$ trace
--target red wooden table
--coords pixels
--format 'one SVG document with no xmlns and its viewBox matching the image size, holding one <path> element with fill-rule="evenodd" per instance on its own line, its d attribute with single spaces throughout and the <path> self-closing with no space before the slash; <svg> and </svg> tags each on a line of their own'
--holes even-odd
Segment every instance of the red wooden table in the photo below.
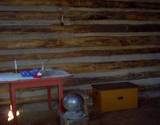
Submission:
<svg viewBox="0 0 160 125">
<path fill-rule="evenodd" d="M 0 114 L 0 125 L 7 125 L 8 124 L 7 121 L 7 114 L 1 113 Z"/>
<path fill-rule="evenodd" d="M 51 109 L 51 87 L 56 86 L 58 87 L 58 113 L 61 113 L 63 110 L 62 102 L 63 98 L 63 90 L 64 92 L 63 83 L 62 84 L 63 80 L 63 79 L 68 77 L 72 75 L 65 73 L 67 74 L 63 74 L 55 75 L 47 77 L 31 79 L 17 80 L 11 80 L 6 82 L 9 82 L 9 87 L 10 99 L 12 107 L 12 109 L 14 117 L 13 125 L 18 125 L 18 123 L 16 115 L 17 108 L 16 105 L 16 91 L 20 89 L 37 88 L 47 88 L 48 98 L 48 107 L 50 111 Z M 1 83 L 3 81 L 1 80 L 0 80 Z"/>
</svg>

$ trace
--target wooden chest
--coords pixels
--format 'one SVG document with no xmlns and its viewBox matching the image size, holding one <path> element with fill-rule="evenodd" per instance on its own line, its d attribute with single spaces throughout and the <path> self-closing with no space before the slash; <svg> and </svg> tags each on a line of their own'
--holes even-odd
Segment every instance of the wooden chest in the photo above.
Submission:
<svg viewBox="0 0 160 125">
<path fill-rule="evenodd" d="M 135 108 L 138 106 L 138 87 L 135 85 L 131 83 L 125 82 L 121 83 L 115 83 L 109 84 L 93 85 L 93 98 L 94 108 L 98 111 L 102 112 L 113 111 L 126 109 Z"/>
</svg>

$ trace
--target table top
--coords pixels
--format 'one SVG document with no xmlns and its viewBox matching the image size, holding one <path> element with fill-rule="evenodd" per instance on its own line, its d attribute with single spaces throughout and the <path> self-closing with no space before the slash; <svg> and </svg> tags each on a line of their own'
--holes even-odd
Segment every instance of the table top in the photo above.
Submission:
<svg viewBox="0 0 160 125">
<path fill-rule="evenodd" d="M 24 77 L 20 75 L 22 74 L 18 73 L 10 72 L 6 72 L 4 73 L 0 73 L 0 83 L 2 84 L 8 82 L 18 81 L 21 80 L 19 81 L 24 80 L 30 80 L 35 79 L 37 78 L 29 77 Z M 44 75 L 40 78 L 37 79 L 53 78 L 62 78 L 71 76 L 72 75 L 67 72 L 62 70 L 47 70 L 49 71 L 45 72 L 45 75 Z"/>
</svg>

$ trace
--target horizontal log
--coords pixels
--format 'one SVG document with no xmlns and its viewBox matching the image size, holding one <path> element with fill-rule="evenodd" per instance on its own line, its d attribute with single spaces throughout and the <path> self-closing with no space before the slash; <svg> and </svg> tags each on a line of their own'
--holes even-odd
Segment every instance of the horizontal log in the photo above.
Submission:
<svg viewBox="0 0 160 125">
<path fill-rule="evenodd" d="M 75 21 L 76 20 L 100 20 L 104 19 L 117 20 L 154 20 L 156 21 L 160 20 L 160 13 L 159 11 L 145 10 L 147 11 L 143 10 L 144 11 L 133 9 L 134 10 L 120 9 L 115 9 L 117 8 L 109 9 L 90 9 L 72 8 L 68 8 L 67 12 L 64 13 L 64 21 L 69 20 Z M 34 12 L 36 11 L 30 12 L 23 12 L 11 11 L 13 12 L 0 11 L 0 19 L 3 20 L 27 20 L 32 19 L 36 20 L 41 19 L 49 19 L 51 20 L 56 19 L 60 20 L 62 13 L 60 10 L 57 10 L 57 12 Z"/>
<path fill-rule="evenodd" d="M 17 98 L 17 104 L 24 104 L 31 103 L 40 102 L 47 101 L 47 96 L 45 95 L 41 96 L 35 96 L 27 98 Z M 8 99 L 0 99 L 0 105 L 6 105 L 10 104 L 10 100 Z M 54 95 L 53 97 L 54 101 L 56 98 Z"/>
<path fill-rule="evenodd" d="M 49 67 L 55 69 L 62 69 L 71 73 L 77 73 L 94 72 L 102 72 L 116 70 L 130 68 L 144 67 L 151 66 L 159 66 L 160 64 L 160 60 L 156 60 L 156 59 L 154 60 L 147 60 L 131 61 L 127 61 L 111 62 L 105 62 L 93 63 L 95 62 L 87 63 L 79 63 L 77 62 L 76 64 L 72 63 L 66 64 L 46 64 L 48 68 Z M 40 62 L 39 64 L 35 63 L 36 64 L 30 64 L 23 66 L 20 65 L 18 68 L 19 71 L 26 69 L 30 69 L 34 67 L 41 67 L 41 66 Z M 1 72 L 12 71 L 14 72 L 14 69 L 8 66 L 9 67 L 5 66 L 7 67 L 2 67 L 0 70 Z"/>
<path fill-rule="evenodd" d="M 130 2 L 128 1 L 135 2 L 141 2 L 154 3 L 152 2 L 156 3 L 160 3 L 160 1 L 154 0 L 120 0 L 118 1 L 123 1 L 126 2 L 124 1 Z M 118 0 L 111 0 L 113 1 L 117 1 Z"/>
<path fill-rule="evenodd" d="M 32 26 L 33 30 L 35 28 L 49 28 L 56 27 L 54 28 L 65 26 L 69 27 L 75 26 L 73 27 L 77 26 L 98 25 L 121 25 L 139 25 L 159 25 L 160 23 L 159 21 L 142 21 L 134 20 L 136 21 L 130 20 L 79 20 L 73 21 L 67 20 L 62 23 L 61 20 L 52 20 L 44 19 L 36 20 L 33 19 L 29 20 L 0 20 L 0 28 L 13 29 L 23 29 L 29 28 L 30 30 Z"/>
<path fill-rule="evenodd" d="M 27 60 L 17 60 L 18 66 L 19 69 L 23 68 L 36 67 L 41 67 L 41 66 L 43 62 L 45 66 L 48 67 L 58 64 L 68 64 L 91 63 L 100 63 L 105 62 L 103 63 L 112 62 L 129 61 L 146 60 L 159 60 L 160 58 L 159 53 L 153 53 L 155 54 L 149 53 L 147 54 L 124 54 L 120 55 L 106 56 L 92 56 L 74 57 L 61 58 L 53 59 L 41 59 Z M 0 67 L 1 71 L 6 70 L 10 70 L 14 68 L 13 65 L 13 61 L 6 61 L 4 62 L 0 62 Z"/>
<path fill-rule="evenodd" d="M 113 25 L 109 24 L 111 25 L 91 25 L 87 26 L 89 25 L 74 26 L 70 27 L 70 26 L 57 27 L 57 29 L 56 31 L 56 27 L 53 26 L 53 30 L 52 28 L 51 32 L 69 32 L 78 33 L 93 32 L 153 32 L 160 31 L 160 25 L 158 24 L 146 24 L 142 25 L 144 24 L 138 25 L 124 25 L 126 24 Z"/>
<path fill-rule="evenodd" d="M 3 12 L 57 12 L 63 9 L 61 8 L 63 7 L 52 5 L 22 5 L 22 4 L 20 5 L 16 4 L 18 5 L 12 4 L 0 4 L 0 11 Z"/>
<path fill-rule="evenodd" d="M 74 83 L 68 85 L 76 85 L 74 86 L 78 85 L 93 84 L 100 83 L 111 82 L 122 81 L 126 81 L 135 80 L 147 78 L 153 77 L 154 78 L 160 77 L 160 72 L 158 71 L 154 72 L 149 72 L 133 73 L 129 73 L 128 75 L 120 76 L 122 75 L 118 76 L 114 76 L 102 77 L 90 77 L 86 78 L 88 77 L 82 78 L 84 77 L 78 78 L 76 78 L 74 82 Z"/>
<path fill-rule="evenodd" d="M 115 12 L 156 12 L 154 13 L 160 12 L 160 10 L 158 9 L 152 9 L 138 8 L 119 8 L 115 7 L 117 8 L 111 7 L 113 8 L 109 7 L 107 8 L 103 7 L 99 8 L 98 7 L 94 8 L 90 7 L 67 7 L 65 8 L 69 10 L 68 11 L 65 11 L 64 15 L 66 12 L 70 12 L 75 11 L 77 12 L 80 11 L 84 12 L 82 11 L 93 12 L 101 12 L 105 11 L 110 12 L 114 11 Z M 62 10 L 64 9 L 63 7 Z"/>
<path fill-rule="evenodd" d="M 152 86 L 148 86 L 144 88 L 143 87 L 143 92 L 152 91 L 159 91 L 160 90 L 160 86 L 159 85 L 155 86 L 154 86 L 150 85 Z"/>
<path fill-rule="evenodd" d="M 144 12 L 140 10 L 137 11 L 137 10 L 126 11 L 122 9 L 121 8 L 118 12 L 117 10 L 113 8 L 113 11 L 112 9 L 108 10 L 104 10 L 100 11 L 96 10 L 97 11 L 90 11 L 86 9 L 86 11 L 82 9 L 81 11 L 79 10 L 73 10 L 69 11 L 64 15 L 64 19 L 66 18 L 73 21 L 78 20 L 100 20 L 104 19 L 117 20 L 142 20 L 140 21 L 145 20 L 160 20 L 160 15 L 159 17 L 160 13 L 158 12 L 148 12 L 150 11 Z"/>
<path fill-rule="evenodd" d="M 60 21 L 58 20 L 0 20 L 0 27 L 3 28 L 9 29 L 8 28 L 10 27 L 11 29 L 14 28 L 12 29 L 17 28 L 23 28 L 21 29 L 25 28 L 23 29 L 28 28 L 32 28 L 30 27 L 36 28 L 40 26 L 40 28 L 46 28 L 44 27 L 48 28 L 48 26 L 56 25 L 54 24 L 60 25 Z"/>
<path fill-rule="evenodd" d="M 119 62 L 103 63 L 85 63 L 69 64 L 65 64 L 47 65 L 49 67 L 55 69 L 62 69 L 67 71 L 71 73 L 80 73 L 102 71 L 109 71 L 129 68 L 135 67 L 134 68 L 138 67 L 153 66 L 159 66 L 159 60 L 145 61 L 141 60 L 143 61 L 136 61 L 128 62 L 130 61 L 123 62 Z M 27 69 L 30 69 L 34 67 L 42 67 L 39 65 L 29 65 L 27 66 L 23 66 L 19 67 L 19 71 Z M 1 68 L 0 72 L 13 71 L 14 73 L 14 69 L 13 68 L 5 67 L 6 68 Z M 141 64 L 138 64 L 139 63 Z"/>
<path fill-rule="evenodd" d="M 73 57 L 60 58 L 44 59 L 40 59 L 40 56 L 38 59 L 26 60 L 17 60 L 18 66 L 19 69 L 23 68 L 36 67 L 41 67 L 41 66 L 43 62 L 46 67 L 49 67 L 56 64 L 61 64 L 78 63 L 93 63 L 110 62 L 128 61 L 143 60 L 155 60 L 155 59 L 159 60 L 160 54 L 158 53 L 153 53 L 155 54 L 149 53 L 145 54 L 124 54 L 120 55 L 106 56 L 91 56 Z M 6 70 L 4 71 L 13 69 L 13 61 L 6 61 L 4 62 L 0 62 L 1 71 Z"/>
<path fill-rule="evenodd" d="M 150 66 L 146 67 L 138 67 L 132 68 L 120 69 L 114 70 L 103 72 L 94 72 L 78 73 L 73 75 L 77 78 L 87 78 L 102 77 L 110 77 L 119 76 L 117 77 L 121 76 L 125 76 L 131 74 L 140 74 L 144 72 L 156 72 L 158 71 L 159 73 L 159 66 Z"/>
<path fill-rule="evenodd" d="M 6 42 L 7 41 L 13 42 L 16 41 L 25 41 L 29 40 L 27 41 L 34 40 L 47 40 L 60 39 L 58 40 L 62 39 L 66 39 L 87 37 L 107 37 L 105 36 L 111 37 L 126 36 L 124 37 L 131 36 L 137 37 L 144 36 L 159 36 L 160 34 L 160 32 L 100 32 L 102 33 L 98 32 L 94 32 L 82 33 L 68 33 L 64 32 L 58 33 L 33 33 L 35 32 L 29 33 L 13 33 L 13 32 L 10 34 L 0 34 L 0 41 Z M 11 37 L 8 37 L 9 36 Z"/>
<path fill-rule="evenodd" d="M 34 19 L 34 20 L 38 19 L 36 20 L 41 19 L 49 19 L 51 20 L 56 19 L 60 19 L 61 15 L 61 13 L 59 12 L 33 12 L 35 11 L 31 12 L 2 12 L 4 11 L 0 12 L 0 19 L 3 20 L 25 20 Z"/>
<path fill-rule="evenodd" d="M 98 25 L 98 24 L 96 25 L 79 25 L 65 26 L 55 25 L 48 27 L 41 27 L 41 25 L 36 27 L 30 26 L 31 27 L 27 26 L 20 27 L 22 26 L 16 27 L 18 26 L 12 26 L 6 27 L 4 26 L 0 27 L 0 32 L 4 34 L 7 33 L 9 36 L 9 33 L 28 33 L 37 32 L 37 33 L 55 32 L 59 33 L 63 32 L 74 33 L 78 33 L 95 32 L 155 32 L 160 31 L 160 24 L 142 24 L 138 25 L 118 24 L 114 24 L 106 25 L 108 24 L 102 25 Z"/>
<path fill-rule="evenodd" d="M 81 37 L 64 39 L 60 38 L 62 39 L 43 40 L 24 40 L 10 41 L 6 41 L 0 40 L 0 49 L 8 49 L 33 48 L 40 48 L 47 47 L 45 48 L 63 47 L 94 47 L 103 46 L 110 47 L 117 46 L 115 47 L 130 46 L 138 46 L 148 45 L 150 46 L 155 45 L 159 46 L 160 44 L 159 39 L 160 41 L 160 37 L 155 35 L 151 36 L 119 36 L 111 37 L 107 36 L 103 37 Z"/>
<path fill-rule="evenodd" d="M 153 21 L 155 20 L 151 21 L 149 20 L 145 21 L 133 20 L 110 20 L 104 19 L 106 20 L 83 20 L 69 21 L 70 20 L 64 21 L 64 25 L 70 26 L 79 25 L 92 25 L 90 26 L 95 25 L 121 25 L 119 24 L 128 25 L 149 25 L 156 24 L 156 25 L 160 24 L 160 22 L 158 21 Z"/>
<path fill-rule="evenodd" d="M 15 4 L 26 5 L 38 5 L 42 4 L 49 5 L 51 4 L 56 5 L 60 5 L 66 3 L 64 0 L 59 0 L 61 1 L 57 0 L 52 1 L 54 0 L 40 0 L 42 1 L 34 0 L 22 0 L 24 1 L 18 0 L 1 0 L 0 3 L 0 4 L 4 5 L 2 4 L 10 4 L 17 5 Z"/>
<path fill-rule="evenodd" d="M 156 77 L 154 78 L 150 77 L 148 78 L 133 80 L 129 80 L 127 81 L 135 84 L 139 86 L 139 90 L 142 92 L 143 91 L 155 89 L 155 91 L 157 87 L 159 90 L 160 85 L 159 84 L 160 77 Z M 70 78 L 70 81 L 68 80 L 65 81 L 66 87 L 65 85 L 65 90 L 77 89 L 84 90 L 92 89 L 92 84 L 98 84 L 96 85 L 102 84 L 106 83 L 104 84 L 112 83 L 114 86 L 114 83 L 118 83 L 123 82 L 126 80 L 122 81 L 104 82 L 99 82 L 87 84 L 79 85 L 74 86 L 74 79 L 71 80 Z M 67 83 L 70 84 L 68 83 L 72 83 L 72 85 L 67 85 Z"/>
<path fill-rule="evenodd" d="M 0 86 L 0 95 L 2 95 L 6 93 L 7 94 L 6 97 L 9 97 L 9 93 L 8 95 L 9 91 L 9 83 L 5 84 L 1 83 Z M 1 96 L 0 99 L 1 101 Z"/>
<path fill-rule="evenodd" d="M 53 59 L 60 58 L 75 57 L 92 56 L 111 56 L 116 55 L 129 54 L 133 54 L 154 53 L 159 53 L 160 51 L 160 47 L 147 48 L 129 48 L 128 46 L 128 49 L 118 48 L 120 49 L 115 49 L 105 50 L 105 48 L 101 50 L 101 48 L 96 48 L 96 50 L 88 50 L 84 48 L 84 51 L 83 48 L 80 50 L 75 50 L 68 52 L 67 51 L 67 50 L 63 52 L 55 52 L 49 53 L 51 52 L 45 53 L 42 52 L 38 53 L 23 54 L 11 55 L 0 55 L 0 61 L 2 62 L 9 61 L 13 61 L 14 59 L 21 60 L 26 60 L 43 59 Z M 30 50 L 25 50 L 28 51 Z"/>
<path fill-rule="evenodd" d="M 16 4 L 29 5 L 33 4 L 37 5 L 41 4 L 46 5 L 53 5 L 51 4 L 55 5 L 76 6 L 94 7 L 105 7 L 109 8 L 107 7 L 123 8 L 147 8 L 158 9 L 160 8 L 159 5 L 160 3 L 154 2 L 156 3 L 152 2 L 153 3 L 149 2 L 143 2 L 127 1 L 123 1 L 119 0 L 115 1 L 107 0 L 108 1 L 104 0 L 96 0 L 88 1 L 84 0 L 78 1 L 69 0 L 69 1 L 64 0 L 58 1 L 60 0 L 40 0 L 42 1 L 34 0 L 22 0 L 24 1 L 18 0 L 1 0 L 0 3 L 1 4 Z"/>
<path fill-rule="evenodd" d="M 109 52 L 114 51 L 118 50 L 116 51 L 129 50 L 136 50 L 134 49 L 139 50 L 147 49 L 149 50 L 153 49 L 158 50 L 159 46 L 157 45 L 130 45 L 126 46 L 104 46 L 82 47 L 65 47 L 49 48 L 33 48 L 23 49 L 25 48 L 20 49 L 16 50 L 18 49 L 1 49 L 0 51 L 0 55 L 4 56 L 7 55 L 11 55 L 9 56 L 16 55 L 24 55 L 37 54 L 41 53 L 45 54 L 54 53 L 61 54 L 59 53 L 64 53 L 81 51 L 101 51 L 99 50 L 103 51 L 107 51 Z M 151 53 L 154 51 L 150 51 Z"/>
<path fill-rule="evenodd" d="M 32 88 L 24 89 L 20 89 L 16 91 L 16 97 L 19 98 L 27 98 L 25 97 L 29 98 L 31 97 L 32 98 L 34 96 L 40 96 L 47 95 L 47 88 L 43 87 L 44 88 Z M 3 99 L 10 98 L 9 91 L 9 83 L 4 83 L 4 86 L 2 82 L 0 86 L 2 86 L 0 89 L 0 100 Z M 53 86 L 51 89 L 51 94 L 57 96 L 57 93 L 58 91 L 56 86 Z"/>
<path fill-rule="evenodd" d="M 116 62 L 100 63 L 87 63 L 71 64 L 62 64 L 56 65 L 51 68 L 55 69 L 54 68 L 62 69 L 71 73 L 77 73 L 94 72 L 103 72 L 115 70 L 131 68 L 143 67 L 152 66 L 160 66 L 160 60 L 150 60 L 148 61 L 143 60 L 139 61 L 132 61 Z"/>
<path fill-rule="evenodd" d="M 47 5 L 43 4 L 37 5 L 26 5 L 20 4 L 22 5 L 16 4 L 0 4 L 0 12 L 44 12 L 42 13 L 47 12 L 64 12 L 62 13 L 66 14 L 66 12 L 72 11 L 76 11 L 77 13 L 77 11 L 96 12 L 101 12 L 106 11 L 113 12 L 111 11 L 118 12 L 156 12 L 154 13 L 160 12 L 160 10 L 158 9 L 152 9 L 146 8 L 148 9 L 142 8 L 120 8 L 114 7 L 110 8 L 112 7 L 105 8 L 107 7 L 102 8 L 104 7 L 99 8 L 95 7 L 97 8 L 85 7 L 73 7 L 59 6 L 51 5 L 53 4 Z M 157 0 L 156 2 L 158 2 Z"/>
</svg>

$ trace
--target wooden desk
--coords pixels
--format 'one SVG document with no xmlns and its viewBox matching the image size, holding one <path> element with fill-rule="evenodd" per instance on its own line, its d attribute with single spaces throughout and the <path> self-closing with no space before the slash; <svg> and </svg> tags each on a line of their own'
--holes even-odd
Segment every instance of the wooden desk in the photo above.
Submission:
<svg viewBox="0 0 160 125">
<path fill-rule="evenodd" d="M 20 79 L 14 78 L 16 79 L 11 79 L 6 81 L 3 79 L 2 78 L 3 74 L 1 75 L 0 73 L 0 82 L 7 83 L 5 82 L 9 83 L 9 87 L 10 99 L 12 107 L 14 118 L 13 125 L 18 125 L 18 123 L 16 115 L 17 108 L 16 105 L 16 91 L 19 89 L 37 88 L 47 88 L 48 98 L 48 107 L 50 111 L 51 109 L 51 87 L 53 86 L 57 86 L 58 88 L 58 113 L 61 113 L 63 110 L 62 102 L 63 98 L 63 92 L 64 90 L 62 81 L 63 79 L 71 76 L 71 75 L 65 72 L 61 72 L 57 73 L 58 72 L 54 71 L 53 75 L 48 76 L 40 78 L 25 79 L 25 78 Z"/>
</svg>

